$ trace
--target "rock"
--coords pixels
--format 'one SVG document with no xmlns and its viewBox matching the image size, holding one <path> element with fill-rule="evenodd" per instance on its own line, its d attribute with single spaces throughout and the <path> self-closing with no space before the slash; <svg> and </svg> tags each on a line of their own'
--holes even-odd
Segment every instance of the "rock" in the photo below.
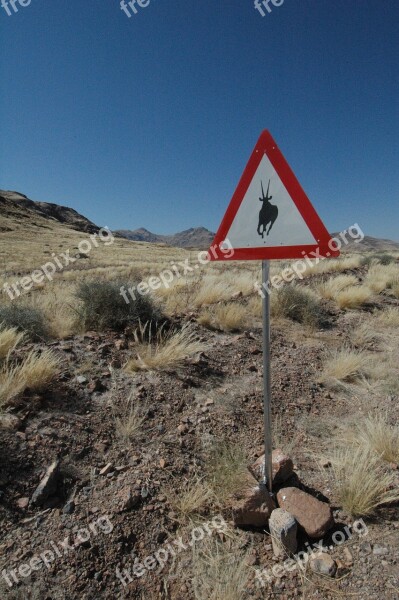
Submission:
<svg viewBox="0 0 399 600">
<path fill-rule="evenodd" d="M 113 464 L 111 463 L 109 463 L 106 465 L 100 470 L 99 475 L 101 476 L 105 476 L 109 474 L 112 470 L 113 468 Z"/>
<path fill-rule="evenodd" d="M 16 503 L 19 508 L 21 509 L 25 509 L 28 507 L 29 503 L 29 498 L 27 497 L 22 497 L 18 499 L 17 499 Z"/>
<path fill-rule="evenodd" d="M 297 524 L 293 516 L 285 510 L 280 508 L 278 508 L 272 512 L 269 521 L 269 527 L 272 538 L 272 544 L 274 555 L 280 557 L 290 555 L 295 553 L 297 549 Z"/>
<path fill-rule="evenodd" d="M 59 473 L 59 460 L 54 460 L 52 464 L 48 467 L 45 475 L 39 484 L 32 496 L 30 503 L 35 506 L 39 506 L 45 502 L 49 496 L 56 492 Z"/>
<path fill-rule="evenodd" d="M 116 500 L 117 508 L 118 512 L 121 512 L 129 510 L 137 506 L 140 502 L 140 494 L 133 491 L 129 486 L 125 486 L 117 492 L 116 496 Z"/>
<path fill-rule="evenodd" d="M 383 556 L 389 554 L 389 552 L 388 548 L 377 545 L 374 545 L 372 552 L 373 552 L 373 555 L 379 556 Z"/>
<path fill-rule="evenodd" d="M 284 509 L 291 514 L 310 537 L 315 538 L 322 538 L 334 524 L 334 518 L 330 506 L 326 503 L 322 502 L 305 492 L 294 487 L 287 487 L 280 490 L 277 495 L 277 499 L 279 507 Z"/>
<path fill-rule="evenodd" d="M 313 572 L 330 577 L 334 577 L 337 569 L 337 565 L 330 555 L 323 553 L 319 553 L 315 555 L 311 555 L 309 562 L 310 567 Z"/>
<path fill-rule="evenodd" d="M 188 426 L 185 424 L 180 424 L 177 428 L 178 432 L 182 435 L 183 435 L 188 432 Z"/>
<path fill-rule="evenodd" d="M 115 341 L 115 346 L 117 350 L 123 350 L 128 349 L 128 343 L 126 339 L 120 339 Z"/>
<path fill-rule="evenodd" d="M 234 524 L 237 526 L 248 526 L 263 527 L 267 525 L 271 514 L 275 508 L 275 504 L 265 486 L 260 486 L 254 477 L 249 472 L 243 476 L 242 487 L 234 493 L 231 498 Z"/>
<path fill-rule="evenodd" d="M 87 382 L 88 380 L 85 376 L 81 375 L 80 375 L 76 377 L 76 379 L 77 383 L 82 384 L 88 383 Z"/>
<path fill-rule="evenodd" d="M 21 423 L 21 420 L 15 415 L 13 415 L 9 413 L 5 413 L 5 414 L 0 415 L 0 428 L 3 428 L 11 430 L 16 430 L 20 427 Z"/>
<path fill-rule="evenodd" d="M 293 473 L 293 464 L 292 459 L 283 453 L 281 449 L 277 449 L 272 452 L 272 468 L 273 484 L 277 484 L 282 483 L 288 479 Z M 259 481 L 264 479 L 265 456 L 264 454 L 255 461 L 250 470 Z"/>
<path fill-rule="evenodd" d="M 62 511 L 64 514 L 71 514 L 74 512 L 75 508 L 75 502 L 72 500 L 66 503 L 63 508 Z"/>
</svg>

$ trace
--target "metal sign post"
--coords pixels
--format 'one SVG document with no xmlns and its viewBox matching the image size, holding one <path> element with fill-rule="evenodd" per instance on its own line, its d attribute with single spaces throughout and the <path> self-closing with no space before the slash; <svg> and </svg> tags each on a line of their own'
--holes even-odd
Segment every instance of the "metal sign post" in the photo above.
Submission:
<svg viewBox="0 0 399 600">
<path fill-rule="evenodd" d="M 265 455 L 264 478 L 264 482 L 270 494 L 272 493 L 272 448 L 271 425 L 271 395 L 270 372 L 270 307 L 269 282 L 270 260 L 262 260 L 262 286 L 264 295 L 262 302 L 263 324 L 263 371 L 264 393 L 264 427 Z"/>
</svg>

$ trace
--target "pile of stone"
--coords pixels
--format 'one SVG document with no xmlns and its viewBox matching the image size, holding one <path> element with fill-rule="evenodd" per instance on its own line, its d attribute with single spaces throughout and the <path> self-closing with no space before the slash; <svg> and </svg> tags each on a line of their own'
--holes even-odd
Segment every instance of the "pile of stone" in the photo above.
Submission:
<svg viewBox="0 0 399 600">
<path fill-rule="evenodd" d="M 244 479 L 241 488 L 232 496 L 232 508 L 234 524 L 238 526 L 268 527 L 272 538 L 273 551 L 275 556 L 282 557 L 292 556 L 298 549 L 298 533 L 304 533 L 312 540 L 323 538 L 328 531 L 334 526 L 334 518 L 329 504 L 321 501 L 299 487 L 300 483 L 295 473 L 292 460 L 278 449 L 272 453 L 273 498 L 269 493 L 265 485 L 261 483 L 264 479 L 265 457 L 261 455 L 250 468 Z M 311 566 L 316 571 L 328 575 L 333 576 L 335 572 L 335 562 L 327 555 L 321 553 L 315 557 Z"/>
</svg>

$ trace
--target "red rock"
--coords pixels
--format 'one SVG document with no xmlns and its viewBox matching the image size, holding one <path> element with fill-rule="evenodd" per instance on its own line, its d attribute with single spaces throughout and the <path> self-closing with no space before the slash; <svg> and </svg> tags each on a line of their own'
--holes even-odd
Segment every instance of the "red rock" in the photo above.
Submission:
<svg viewBox="0 0 399 600">
<path fill-rule="evenodd" d="M 140 500 L 140 495 L 134 492 L 129 486 L 125 486 L 116 493 L 116 503 L 118 512 L 121 512 L 129 510 L 135 507 L 139 504 Z"/>
<path fill-rule="evenodd" d="M 287 480 L 293 473 L 293 463 L 291 458 L 284 454 L 280 448 L 272 451 L 272 468 L 273 484 L 280 484 Z M 264 476 L 265 455 L 263 454 L 255 461 L 250 470 L 259 480 L 263 480 Z"/>
<path fill-rule="evenodd" d="M 259 484 L 249 471 L 243 477 L 241 488 L 234 493 L 231 498 L 234 524 L 237 526 L 250 526 L 263 527 L 267 525 L 270 516 L 272 512 L 276 507 L 266 488 L 259 486 Z"/>
<path fill-rule="evenodd" d="M 322 502 L 305 492 L 294 487 L 287 487 L 280 490 L 277 495 L 277 499 L 279 506 L 291 514 L 310 537 L 315 538 L 323 537 L 334 524 L 334 520 L 330 506 L 326 503 Z"/>
<path fill-rule="evenodd" d="M 112 463 L 109 463 L 106 465 L 100 470 L 99 475 L 104 476 L 108 475 L 108 473 L 110 473 L 113 467 Z"/>
</svg>

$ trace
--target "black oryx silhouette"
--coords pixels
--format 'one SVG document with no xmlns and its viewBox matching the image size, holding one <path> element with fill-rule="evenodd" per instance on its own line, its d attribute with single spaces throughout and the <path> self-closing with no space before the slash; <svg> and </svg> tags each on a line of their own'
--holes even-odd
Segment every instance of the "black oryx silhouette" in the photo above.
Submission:
<svg viewBox="0 0 399 600">
<path fill-rule="evenodd" d="M 263 187 L 263 182 L 261 181 L 262 194 L 262 198 L 259 198 L 259 200 L 264 203 L 259 213 L 259 221 L 257 231 L 257 233 L 263 237 L 268 225 L 270 225 L 265 235 L 268 235 L 273 225 L 277 218 L 278 214 L 278 207 L 269 203 L 273 196 L 269 196 L 270 180 L 269 180 L 266 197 L 265 198 Z M 263 230 L 261 231 L 262 226 Z"/>
</svg>

